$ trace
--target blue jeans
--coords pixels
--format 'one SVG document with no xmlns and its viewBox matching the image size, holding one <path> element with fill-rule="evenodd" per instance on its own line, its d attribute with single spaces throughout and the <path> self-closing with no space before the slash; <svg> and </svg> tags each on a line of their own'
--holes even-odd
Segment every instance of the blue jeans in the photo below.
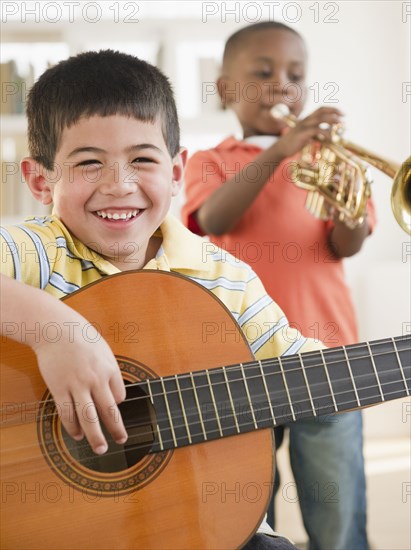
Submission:
<svg viewBox="0 0 411 550">
<path fill-rule="evenodd" d="M 305 528 L 309 537 L 309 550 L 367 550 L 365 480 L 362 446 L 362 416 L 360 411 L 346 413 L 298 421 L 288 425 L 290 436 L 290 461 L 296 484 L 301 511 Z M 283 487 L 277 498 L 297 498 L 293 487 Z M 282 441 L 281 427 L 276 429 L 276 445 Z M 274 511 L 272 506 L 269 510 L 268 521 L 274 517 Z M 277 488 L 280 479 L 277 475 Z"/>
</svg>

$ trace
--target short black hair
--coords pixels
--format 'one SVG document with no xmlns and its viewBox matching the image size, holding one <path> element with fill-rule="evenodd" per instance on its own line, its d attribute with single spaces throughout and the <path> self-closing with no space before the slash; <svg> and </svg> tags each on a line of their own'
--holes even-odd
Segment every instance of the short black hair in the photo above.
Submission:
<svg viewBox="0 0 411 550">
<path fill-rule="evenodd" d="M 244 43 L 249 36 L 255 32 L 267 30 L 285 30 L 293 33 L 302 40 L 303 40 L 300 34 L 290 27 L 280 22 L 270 21 L 265 21 L 257 23 L 242 28 L 234 33 L 227 39 L 223 55 L 223 67 L 226 67 L 240 48 L 244 46 Z"/>
<path fill-rule="evenodd" d="M 63 130 L 74 124 L 82 117 L 120 115 L 129 116 L 145 122 L 153 122 L 160 117 L 164 139 L 171 157 L 175 156 L 179 149 L 180 134 L 177 111 L 172 89 L 169 80 L 158 68 L 134 56 L 111 50 L 85 52 L 69 58 L 46 70 L 29 92 L 26 111 L 28 120 L 28 138 L 30 155 L 46 168 L 51 170 L 59 147 Z"/>
</svg>

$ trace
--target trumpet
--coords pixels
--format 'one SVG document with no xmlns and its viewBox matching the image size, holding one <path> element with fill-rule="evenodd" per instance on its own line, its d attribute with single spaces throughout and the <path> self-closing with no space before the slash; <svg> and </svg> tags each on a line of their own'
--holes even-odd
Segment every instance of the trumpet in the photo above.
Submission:
<svg viewBox="0 0 411 550">
<path fill-rule="evenodd" d="M 330 126 L 331 138 L 327 143 L 320 137 L 303 148 L 299 161 L 291 165 L 291 179 L 298 187 L 308 190 L 306 208 L 317 218 L 326 220 L 333 218 L 337 214 L 339 220 L 345 223 L 349 228 L 354 228 L 363 223 L 366 215 L 367 202 L 371 195 L 372 178 L 368 165 L 372 165 L 393 179 L 391 195 L 391 204 L 394 216 L 402 229 L 411 235 L 411 156 L 400 165 L 375 154 L 342 138 L 343 130 L 341 123 Z M 290 127 L 294 127 L 297 122 L 296 117 L 292 115 L 286 105 L 278 104 L 271 109 L 271 115 L 282 120 Z"/>
</svg>

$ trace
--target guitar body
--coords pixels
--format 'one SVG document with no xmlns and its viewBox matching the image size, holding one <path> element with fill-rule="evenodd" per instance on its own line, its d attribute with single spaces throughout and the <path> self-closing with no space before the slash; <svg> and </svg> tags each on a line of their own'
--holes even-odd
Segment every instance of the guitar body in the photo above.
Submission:
<svg viewBox="0 0 411 550">
<path fill-rule="evenodd" d="M 264 516 L 273 485 L 273 451 L 272 430 L 268 429 L 144 455 L 132 466 L 114 472 L 88 468 L 73 458 L 44 383 L 38 371 L 35 355 L 28 347 L 4 338 L 1 351 L 1 549 L 57 549 L 70 548 L 93 549 L 227 549 L 242 547 L 256 530 Z M 124 273 L 101 280 L 67 297 L 64 301 L 92 323 L 96 323 L 118 359 L 125 379 L 130 382 L 216 367 L 254 359 L 238 326 L 223 305 L 208 291 L 181 276 L 162 272 L 140 271 Z M 51 341 L 64 329 L 49 323 L 47 335 Z"/>
</svg>

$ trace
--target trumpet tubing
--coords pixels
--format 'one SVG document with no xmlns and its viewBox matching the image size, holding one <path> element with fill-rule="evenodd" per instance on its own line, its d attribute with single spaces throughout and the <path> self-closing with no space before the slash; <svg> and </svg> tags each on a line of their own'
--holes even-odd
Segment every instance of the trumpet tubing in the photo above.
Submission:
<svg viewBox="0 0 411 550">
<path fill-rule="evenodd" d="M 392 210 L 397 221 L 404 231 L 411 235 L 411 156 L 401 165 L 386 159 L 342 138 L 342 125 L 330 126 L 332 140 L 328 142 L 320 137 L 303 148 L 298 166 L 293 171 L 293 181 L 298 187 L 308 190 L 306 207 L 313 215 L 321 219 L 330 219 L 337 211 L 339 219 L 349 227 L 354 228 L 363 222 L 366 214 L 367 202 L 371 195 L 372 179 L 368 165 L 372 165 L 393 179 L 391 198 Z M 271 116 L 284 120 L 290 128 L 297 124 L 297 120 L 289 111 L 287 105 L 279 104 L 271 108 Z"/>
</svg>

